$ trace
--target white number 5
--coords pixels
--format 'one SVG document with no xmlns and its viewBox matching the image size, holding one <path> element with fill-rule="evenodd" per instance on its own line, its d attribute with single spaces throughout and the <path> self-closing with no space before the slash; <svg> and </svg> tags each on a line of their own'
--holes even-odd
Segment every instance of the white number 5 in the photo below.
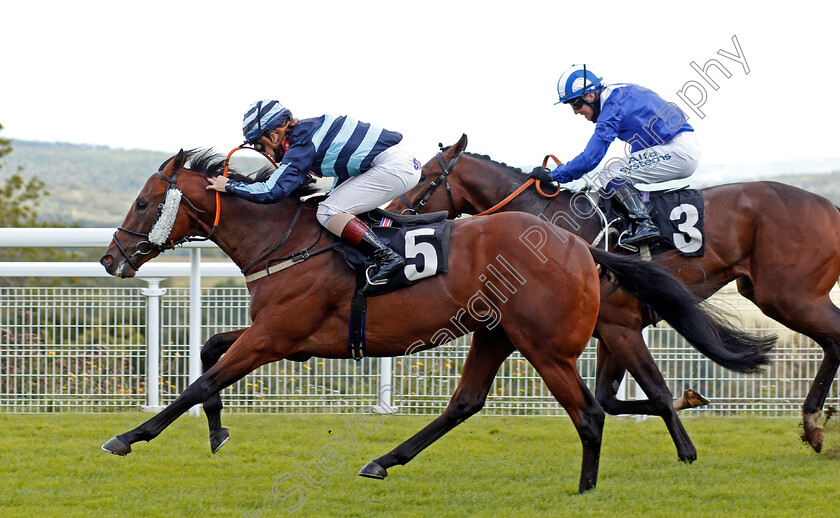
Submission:
<svg viewBox="0 0 840 518">
<path fill-rule="evenodd" d="M 421 228 L 406 232 L 405 241 L 405 247 L 406 259 L 412 259 L 417 257 L 418 255 L 423 257 L 423 267 L 420 271 L 415 264 L 407 264 L 404 268 L 404 274 L 409 281 L 415 281 L 433 275 L 437 269 L 437 255 L 435 247 L 431 243 L 425 242 L 417 242 L 417 236 L 434 235 L 434 229 L 430 228 Z"/>
</svg>

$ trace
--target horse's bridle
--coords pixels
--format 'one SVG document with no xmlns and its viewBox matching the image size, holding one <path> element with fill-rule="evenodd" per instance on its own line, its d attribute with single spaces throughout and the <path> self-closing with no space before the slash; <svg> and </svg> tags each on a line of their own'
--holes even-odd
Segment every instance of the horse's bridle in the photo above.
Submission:
<svg viewBox="0 0 840 518">
<path fill-rule="evenodd" d="M 444 163 L 441 153 L 439 151 L 436 156 L 443 173 L 434 181 L 416 198 L 414 202 L 410 202 L 404 194 L 399 197 L 407 206 L 401 213 L 409 213 L 418 214 L 423 208 L 439 185 L 443 182 L 446 187 L 452 211 L 453 217 L 457 219 L 462 213 L 456 208 L 450 185 L 448 181 L 448 176 L 464 152 L 462 152 L 453 157 L 448 164 Z"/>
<path fill-rule="evenodd" d="M 209 240 L 218 227 L 220 211 L 219 197 L 217 192 L 217 214 L 212 228 L 207 236 L 197 236 L 199 228 L 199 214 L 206 211 L 197 208 L 187 197 L 182 194 L 179 203 L 186 203 L 193 211 L 195 226 L 192 233 L 187 235 L 176 241 L 170 240 L 160 245 L 153 244 L 149 238 L 150 233 L 143 233 L 122 227 L 118 227 L 113 237 L 114 242 L 128 263 L 136 272 L 139 267 L 131 260 L 137 256 L 147 255 L 154 250 L 161 252 L 171 249 L 186 242 L 201 241 Z M 284 257 L 269 260 L 266 265 L 266 273 L 259 275 L 250 276 L 257 278 L 270 274 L 334 248 L 335 244 L 330 245 L 314 251 L 310 251 L 321 239 L 323 232 L 323 227 L 314 244 L 304 249 Z M 244 274 L 265 260 L 283 246 L 288 240 L 298 220 L 304 205 L 300 203 L 287 231 L 278 244 L 258 259 L 240 271 Z M 119 241 L 116 235 L 120 230 L 135 236 L 146 238 L 137 244 L 137 250 L 129 256 Z M 167 189 L 158 207 L 158 212 L 151 228 L 153 229 L 160 218 L 169 192 L 176 187 L 177 171 L 170 178 L 158 171 L 154 174 L 167 182 Z M 283 261 L 288 259 L 290 264 L 285 264 L 271 268 L 272 264 Z M 228 161 L 225 165 L 225 176 L 227 176 L 227 169 Z M 233 151 L 226 157 L 229 159 Z"/>
<path fill-rule="evenodd" d="M 154 249 L 160 252 L 171 249 L 186 242 L 197 241 L 204 241 L 210 239 L 216 228 L 215 224 L 211 231 L 206 237 L 196 236 L 199 229 L 199 219 L 198 214 L 205 212 L 194 205 L 189 199 L 182 195 L 179 203 L 185 203 L 193 210 L 195 223 L 195 227 L 191 235 L 187 235 L 176 241 L 170 240 L 161 245 L 156 245 L 149 240 L 149 233 L 144 233 L 136 231 L 123 227 L 118 227 L 113 237 L 113 241 L 124 257 L 129 265 L 136 271 L 138 268 L 132 260 L 134 257 L 150 254 Z M 140 241 L 137 245 L 136 251 L 129 256 L 119 241 L 117 235 L 119 231 L 123 231 L 132 235 L 145 238 L 145 241 Z M 167 188 L 163 198 L 158 207 L 158 211 L 155 219 L 152 225 L 152 229 L 160 218 L 168 194 L 171 189 L 175 188 L 177 172 L 173 173 L 171 178 L 164 175 L 158 170 L 154 174 L 167 182 Z"/>
</svg>

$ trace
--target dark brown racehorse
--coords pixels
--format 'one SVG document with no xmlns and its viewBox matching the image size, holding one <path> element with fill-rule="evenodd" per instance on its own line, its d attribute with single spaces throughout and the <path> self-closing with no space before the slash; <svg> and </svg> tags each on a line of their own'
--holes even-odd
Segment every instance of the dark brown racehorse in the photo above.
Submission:
<svg viewBox="0 0 840 518">
<path fill-rule="evenodd" d="M 710 346 L 728 347 L 721 353 L 734 367 L 748 372 L 767 362 L 767 344 L 717 324 L 697 306 L 698 299 L 660 267 L 591 248 L 582 241 L 528 214 L 511 213 L 452 223 L 448 272 L 387 295 L 369 298 L 366 325 L 368 356 L 400 356 L 419 339 L 432 348 L 432 336 L 459 318 L 459 325 L 473 332 L 474 340 L 448 413 L 427 427 L 432 435 L 445 433 L 480 408 L 500 363 L 516 349 L 531 362 L 577 428 L 584 449 L 579 491 L 595 487 L 604 413 L 581 379 L 575 364 L 595 327 L 602 283 L 614 283 L 648 301 L 669 318 L 710 337 Z M 219 175 L 223 159 L 207 153 L 180 152 L 149 178 L 100 262 L 112 276 L 133 277 L 140 266 L 164 250 L 195 236 L 209 236 L 246 273 L 265 269 L 267 261 L 276 264 L 292 252 L 309 251 L 308 259 L 296 262 L 287 269 L 248 283 L 252 327 L 217 336 L 204 356 L 206 372 L 165 409 L 135 429 L 110 439 L 102 448 L 114 454 L 127 455 L 133 443 L 152 440 L 191 406 L 205 402 L 212 433 L 221 432 L 219 392 L 265 363 L 286 359 L 303 362 L 311 357 L 349 358 L 348 335 L 350 301 L 355 288 L 355 277 L 338 253 L 317 253 L 332 242 L 315 219 L 316 205 L 291 198 L 272 205 L 259 205 L 223 194 L 217 210 L 214 194 L 205 189 L 207 177 Z M 363 467 L 361 475 L 384 479 L 387 467 L 407 462 L 432 441 L 416 441 L 416 435 L 390 454 Z M 484 269 L 506 263 L 505 277 L 514 289 L 494 292 L 481 282 Z M 422 308 L 419 319 L 394 319 L 394 308 Z M 593 259 L 608 273 L 600 276 Z"/>
<path fill-rule="evenodd" d="M 803 438 L 819 453 L 824 433 L 817 421 L 840 363 L 840 312 L 828 295 L 840 275 L 840 212 L 831 202 L 817 195 L 775 182 L 751 182 L 710 187 L 702 191 L 705 202 L 705 255 L 697 258 L 671 254 L 653 256 L 701 297 L 707 298 L 734 279 L 739 292 L 758 306 L 764 314 L 813 339 L 824 349 L 824 358 L 803 406 Z M 649 312 L 620 292 L 603 300 L 596 331 L 599 340 L 596 397 L 609 414 L 654 414 L 677 420 L 671 405 L 671 396 L 642 339 L 641 330 L 650 323 Z M 423 180 L 403 197 L 427 211 L 447 210 L 452 214 L 477 214 L 493 208 L 527 181 L 523 172 L 479 155 L 464 153 L 467 135 L 423 167 Z M 497 210 L 520 211 L 539 215 L 592 243 L 601 230 L 600 218 L 593 215 L 591 204 L 581 194 L 562 189 L 553 199 L 542 195 L 532 186 Z M 616 386 L 627 368 L 649 397 L 649 401 L 627 402 L 616 399 Z M 397 199 L 387 209 L 397 212 L 406 208 L 406 202 Z M 672 431 L 678 450 L 684 447 Z M 441 185 L 440 189 L 429 188 L 433 184 Z"/>
</svg>

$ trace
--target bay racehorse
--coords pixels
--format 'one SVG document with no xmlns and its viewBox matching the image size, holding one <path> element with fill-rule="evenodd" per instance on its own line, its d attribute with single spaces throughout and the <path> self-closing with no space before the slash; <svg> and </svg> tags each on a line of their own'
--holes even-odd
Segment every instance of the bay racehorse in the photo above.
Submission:
<svg viewBox="0 0 840 518">
<path fill-rule="evenodd" d="M 518 212 L 451 223 L 448 272 L 386 295 L 368 298 L 365 324 L 368 356 L 395 356 L 437 345 L 429 338 L 458 319 L 460 328 L 473 332 L 474 340 L 447 415 L 428 426 L 442 434 L 479 409 L 500 364 L 515 349 L 532 363 L 558 402 L 566 409 L 584 445 L 579 491 L 596 486 L 604 413 L 580 377 L 575 363 L 593 332 L 600 302 L 601 284 L 612 283 L 651 303 L 669 319 L 710 337 L 709 347 L 720 347 L 723 360 L 739 370 L 752 371 L 768 361 L 769 343 L 719 324 L 699 307 L 697 298 L 659 266 L 601 251 L 533 216 Z M 349 358 L 348 336 L 351 298 L 356 288 L 355 278 L 341 255 L 330 251 L 333 236 L 325 236 L 315 217 L 316 204 L 293 197 L 271 205 L 258 205 L 229 195 L 216 196 L 205 188 L 207 177 L 219 175 L 224 159 L 209 152 L 179 152 L 148 179 L 101 260 L 109 274 L 131 278 L 144 263 L 183 241 L 210 237 L 245 273 L 265 270 L 268 264 L 289 261 L 289 267 L 249 282 L 251 327 L 222 334 L 203 356 L 207 370 L 172 403 L 143 424 L 104 443 L 103 450 L 125 456 L 135 442 L 152 439 L 194 404 L 204 403 L 212 433 L 220 434 L 220 391 L 262 365 L 279 360 L 305 361 L 312 357 Z M 389 466 L 407 461 L 429 444 L 408 441 L 398 449 L 401 456 L 384 457 L 365 466 L 360 475 L 383 479 Z M 503 260 L 516 288 L 503 293 L 486 288 L 481 271 Z M 418 319 L 395 318 L 395 311 L 409 307 L 417 309 Z M 239 181 L 255 181 L 242 175 L 230 174 Z M 419 339 L 426 347 L 416 347 Z"/>
<path fill-rule="evenodd" d="M 704 299 L 735 280 L 739 293 L 757 305 L 763 313 L 799 333 L 807 335 L 824 349 L 824 358 L 803 405 L 803 437 L 818 453 L 822 448 L 823 430 L 817 422 L 840 361 L 840 312 L 828 295 L 840 275 L 840 210 L 825 198 L 794 187 L 775 182 L 762 181 L 715 186 L 702 190 L 705 208 L 705 255 L 695 258 L 667 252 L 653 257 Z M 447 210 L 451 215 L 478 214 L 489 210 L 526 212 L 540 216 L 592 243 L 602 231 L 602 225 L 584 194 L 562 189 L 553 197 L 530 186 L 502 206 L 498 205 L 530 180 L 520 170 L 495 161 L 486 156 L 466 153 L 467 135 L 424 165 L 421 183 L 387 208 L 398 213 L 409 205 L 428 211 Z M 609 414 L 659 414 L 676 420 L 667 387 L 642 339 L 641 330 L 652 321 L 646 308 L 619 292 L 603 300 L 595 335 L 599 338 L 596 397 Z M 615 398 L 619 381 L 627 368 L 649 397 L 647 401 L 622 401 Z M 672 431 L 678 450 L 683 447 Z"/>
</svg>

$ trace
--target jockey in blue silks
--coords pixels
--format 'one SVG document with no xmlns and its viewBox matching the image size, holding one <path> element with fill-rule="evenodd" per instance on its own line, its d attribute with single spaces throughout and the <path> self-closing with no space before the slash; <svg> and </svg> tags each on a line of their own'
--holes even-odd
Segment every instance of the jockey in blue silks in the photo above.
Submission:
<svg viewBox="0 0 840 518">
<path fill-rule="evenodd" d="M 627 155 L 607 161 L 599 176 L 601 185 L 608 195 L 614 196 L 635 227 L 634 233 L 621 243 L 633 246 L 656 243 L 661 237 L 635 187 L 635 183 L 652 183 L 688 177 L 696 171 L 700 156 L 700 150 L 693 129 L 680 109 L 672 103 L 668 103 L 653 91 L 634 84 L 608 84 L 585 65 L 573 65 L 561 75 L 557 87 L 560 103 L 569 104 L 576 114 L 581 114 L 596 125 L 594 133 L 582 153 L 567 163 L 559 166 L 551 172 L 551 178 L 560 183 L 570 182 L 595 169 L 605 156 L 611 143 L 617 138 L 629 144 Z"/>
<path fill-rule="evenodd" d="M 283 199 L 303 183 L 310 171 L 323 176 L 336 177 L 335 186 L 326 199 L 319 204 L 316 215 L 319 222 L 332 233 L 351 243 L 374 260 L 374 267 L 368 274 L 368 286 L 383 284 L 405 265 L 405 259 L 382 243 L 366 224 L 354 215 L 372 210 L 403 194 L 419 182 L 421 163 L 400 146 L 402 134 L 343 116 L 323 115 L 319 117 L 300 120 L 292 116 L 291 112 L 276 100 L 262 100 L 252 104 L 244 115 L 243 132 L 247 143 L 273 157 L 278 164 L 277 170 L 265 182 L 247 183 L 231 181 L 222 176 L 208 179 L 208 189 L 226 192 L 256 203 L 272 203 Z"/>
</svg>

